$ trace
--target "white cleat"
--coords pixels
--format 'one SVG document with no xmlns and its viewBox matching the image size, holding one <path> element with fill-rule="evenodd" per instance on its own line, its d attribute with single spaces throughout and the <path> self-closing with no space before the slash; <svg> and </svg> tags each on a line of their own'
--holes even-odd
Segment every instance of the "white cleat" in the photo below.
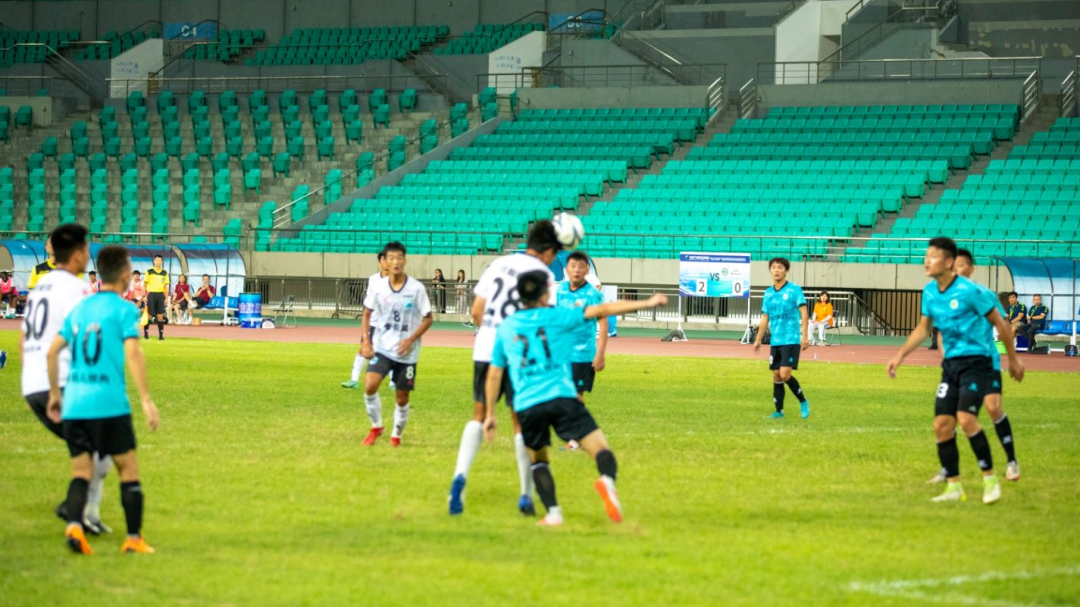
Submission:
<svg viewBox="0 0 1080 607">
<path fill-rule="evenodd" d="M 561 513 L 553 512 L 548 512 L 544 517 L 537 522 L 537 526 L 546 527 L 559 527 L 563 525 L 564 521 Z"/>
<path fill-rule="evenodd" d="M 1006 473 L 1006 479 L 1010 481 L 1018 481 L 1020 478 L 1020 472 L 1018 464 L 1015 460 L 1008 463 Z"/>
<path fill-rule="evenodd" d="M 933 477 L 927 481 L 927 484 L 937 484 L 944 483 L 948 480 L 944 471 L 945 470 L 941 470 Z"/>
<path fill-rule="evenodd" d="M 988 505 L 993 504 L 1000 500 L 1001 496 L 1001 488 L 996 476 L 984 477 L 984 482 L 983 503 Z"/>
<path fill-rule="evenodd" d="M 935 502 L 959 502 L 966 501 L 966 495 L 960 483 L 950 483 L 944 492 L 930 501 Z"/>
</svg>

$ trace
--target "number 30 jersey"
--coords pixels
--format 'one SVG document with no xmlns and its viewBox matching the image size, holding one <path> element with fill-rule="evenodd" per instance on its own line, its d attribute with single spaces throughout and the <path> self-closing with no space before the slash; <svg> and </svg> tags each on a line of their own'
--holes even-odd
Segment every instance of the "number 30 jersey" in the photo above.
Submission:
<svg viewBox="0 0 1080 607">
<path fill-rule="evenodd" d="M 486 303 L 480 326 L 477 332 L 474 345 L 473 360 L 479 362 L 491 362 L 497 329 L 505 319 L 515 313 L 520 307 L 517 285 L 520 274 L 539 270 L 547 272 L 549 279 L 549 290 L 554 297 L 554 276 L 546 265 L 539 259 L 527 254 L 513 254 L 498 258 L 483 272 L 474 289 L 474 294 L 485 299 Z"/>
<path fill-rule="evenodd" d="M 23 325 L 22 391 L 24 396 L 48 391 L 50 386 L 47 371 L 47 353 L 54 339 L 59 332 L 65 319 L 78 304 L 89 295 L 89 284 L 63 269 L 56 269 L 41 277 L 30 294 L 26 303 Z M 61 387 L 67 383 L 70 354 L 66 350 L 61 353 L 59 361 L 59 379 Z"/>
<path fill-rule="evenodd" d="M 410 351 L 404 356 L 398 353 L 398 345 L 414 332 L 424 318 L 432 313 L 429 297 L 423 285 L 417 280 L 411 277 L 407 277 L 400 290 L 394 291 L 389 278 L 375 282 L 365 298 L 364 306 L 371 311 L 371 325 L 374 329 L 373 348 L 378 355 L 400 363 L 413 364 L 418 362 L 421 344 L 419 340 L 414 343 Z"/>
</svg>

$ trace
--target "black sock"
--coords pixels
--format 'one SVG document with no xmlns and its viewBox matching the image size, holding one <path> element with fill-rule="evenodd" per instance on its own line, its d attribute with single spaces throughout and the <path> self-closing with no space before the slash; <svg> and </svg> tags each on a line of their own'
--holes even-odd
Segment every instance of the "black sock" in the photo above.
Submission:
<svg viewBox="0 0 1080 607">
<path fill-rule="evenodd" d="M 783 410 L 785 394 L 783 382 L 774 382 L 774 404 L 777 412 L 782 412 Z"/>
<path fill-rule="evenodd" d="M 802 391 L 799 383 L 795 377 L 791 376 L 786 382 L 787 386 L 791 389 L 791 391 L 798 399 L 801 403 L 807 400 Z"/>
<path fill-rule="evenodd" d="M 543 462 L 533 464 L 532 469 L 533 478 L 537 492 L 543 504 L 548 511 L 557 506 L 555 482 L 550 470 L 548 463 Z"/>
<path fill-rule="evenodd" d="M 939 441 L 937 444 L 939 459 L 943 470 L 947 478 L 954 478 L 959 476 L 959 453 L 955 436 L 946 441 Z"/>
<path fill-rule="evenodd" d="M 609 477 L 615 481 L 617 477 L 617 463 L 614 454 L 609 450 L 605 449 L 597 453 L 596 458 L 596 462 L 599 473 L 603 476 Z"/>
<path fill-rule="evenodd" d="M 144 496 L 141 490 L 141 486 L 139 481 L 121 482 L 121 500 L 125 515 L 127 526 L 127 532 L 129 536 L 139 536 L 141 532 L 144 504 Z"/>
<path fill-rule="evenodd" d="M 158 320 L 157 325 L 159 336 L 163 336 L 164 323 L 163 321 L 159 321 Z"/>
<path fill-rule="evenodd" d="M 993 469 L 992 455 L 988 440 L 984 431 L 980 430 L 977 434 L 969 437 L 969 441 L 978 461 L 979 468 L 984 471 L 988 471 Z"/>
<path fill-rule="evenodd" d="M 1007 461 L 1011 463 L 1016 461 L 1014 440 L 1010 421 L 1004 414 L 1000 419 L 995 422 L 995 430 L 1007 455 Z"/>
<path fill-rule="evenodd" d="M 89 479 L 73 478 L 70 483 L 66 503 L 69 523 L 76 523 L 82 526 L 83 515 L 88 499 Z"/>
</svg>

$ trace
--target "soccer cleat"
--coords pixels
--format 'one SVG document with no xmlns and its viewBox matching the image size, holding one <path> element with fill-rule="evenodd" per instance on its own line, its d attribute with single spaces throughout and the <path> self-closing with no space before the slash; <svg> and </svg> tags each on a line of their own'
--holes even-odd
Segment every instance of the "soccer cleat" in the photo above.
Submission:
<svg viewBox="0 0 1080 607">
<path fill-rule="evenodd" d="M 72 523 L 68 525 L 65 531 L 66 542 L 70 550 L 77 554 L 92 555 L 93 551 L 88 541 L 82 528 L 77 524 Z"/>
<path fill-rule="evenodd" d="M 927 484 L 938 484 L 946 482 L 947 478 L 944 470 L 940 470 L 936 475 L 927 481 Z"/>
<path fill-rule="evenodd" d="M 378 428 L 372 428 L 367 436 L 362 443 L 365 446 L 373 446 L 378 438 L 384 433 L 384 428 L 380 427 Z"/>
<path fill-rule="evenodd" d="M 133 553 L 152 554 L 156 552 L 145 540 L 142 536 L 136 537 L 128 536 L 121 547 L 121 553 Z"/>
<path fill-rule="evenodd" d="M 392 381 L 390 381 L 389 384 L 389 388 L 391 391 L 395 391 L 398 389 L 397 388 L 396 384 Z"/>
<path fill-rule="evenodd" d="M 558 527 L 562 526 L 564 522 L 561 514 L 552 513 L 548 512 L 544 517 L 537 521 L 536 525 L 542 527 Z"/>
<path fill-rule="evenodd" d="M 449 515 L 459 515 L 463 513 L 464 507 L 463 496 L 466 484 L 466 477 L 463 475 L 456 475 L 453 480 L 449 496 Z"/>
<path fill-rule="evenodd" d="M 390 441 L 391 447 L 400 447 L 401 443 L 401 438 L 399 437 L 391 437 Z"/>
<path fill-rule="evenodd" d="M 163 341 L 165 339 L 163 335 L 159 335 L 159 341 Z"/>
<path fill-rule="evenodd" d="M 1001 491 L 1000 484 L 995 476 L 984 477 L 983 503 L 988 505 L 993 504 L 1000 500 L 1001 496 Z"/>
<path fill-rule="evenodd" d="M 1006 471 L 1006 479 L 1010 481 L 1018 481 L 1020 478 L 1020 473 L 1018 464 L 1015 460 L 1008 463 Z"/>
<path fill-rule="evenodd" d="M 808 400 L 800 403 L 801 418 L 804 419 L 808 418 L 810 415 L 810 409 Z"/>
<path fill-rule="evenodd" d="M 614 522 L 618 523 L 622 521 L 622 513 L 621 506 L 616 493 L 614 481 L 610 477 L 603 476 L 595 481 L 594 487 L 604 501 L 606 511 L 610 519 Z"/>
<path fill-rule="evenodd" d="M 536 512 L 533 500 L 530 495 L 523 495 L 519 497 L 518 508 L 520 513 L 525 516 L 535 516 Z"/>
<path fill-rule="evenodd" d="M 781 411 L 776 411 L 771 415 L 770 414 L 769 419 L 781 419 L 785 417 L 784 413 Z"/>
<path fill-rule="evenodd" d="M 83 524 L 84 530 L 91 535 L 98 536 L 104 534 L 112 533 L 112 529 L 106 525 L 100 520 L 95 520 L 84 517 Z"/>
<path fill-rule="evenodd" d="M 3 369 L 6 365 L 8 355 L 6 351 L 0 351 L 0 369 Z"/>
<path fill-rule="evenodd" d="M 349 380 L 351 381 L 342 382 L 341 387 L 347 389 L 356 389 L 358 386 L 358 382 Z"/>
<path fill-rule="evenodd" d="M 67 507 L 66 499 L 56 507 L 54 511 L 57 517 L 64 521 L 65 523 L 68 522 Z"/>
<path fill-rule="evenodd" d="M 966 495 L 960 483 L 949 483 L 945 491 L 941 494 L 930 501 L 934 502 L 966 501 Z"/>
</svg>

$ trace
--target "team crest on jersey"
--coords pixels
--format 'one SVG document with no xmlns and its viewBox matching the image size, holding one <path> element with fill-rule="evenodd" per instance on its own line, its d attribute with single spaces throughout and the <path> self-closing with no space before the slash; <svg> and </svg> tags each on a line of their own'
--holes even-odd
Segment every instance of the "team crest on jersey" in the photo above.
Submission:
<svg viewBox="0 0 1080 607">
<path fill-rule="evenodd" d="M 789 294 L 785 293 L 782 295 L 782 299 L 786 301 L 788 299 L 788 295 Z"/>
<path fill-rule="evenodd" d="M 954 299 L 950 301 L 949 306 L 952 310 L 954 310 L 958 309 L 959 305 L 958 299 Z"/>
</svg>

